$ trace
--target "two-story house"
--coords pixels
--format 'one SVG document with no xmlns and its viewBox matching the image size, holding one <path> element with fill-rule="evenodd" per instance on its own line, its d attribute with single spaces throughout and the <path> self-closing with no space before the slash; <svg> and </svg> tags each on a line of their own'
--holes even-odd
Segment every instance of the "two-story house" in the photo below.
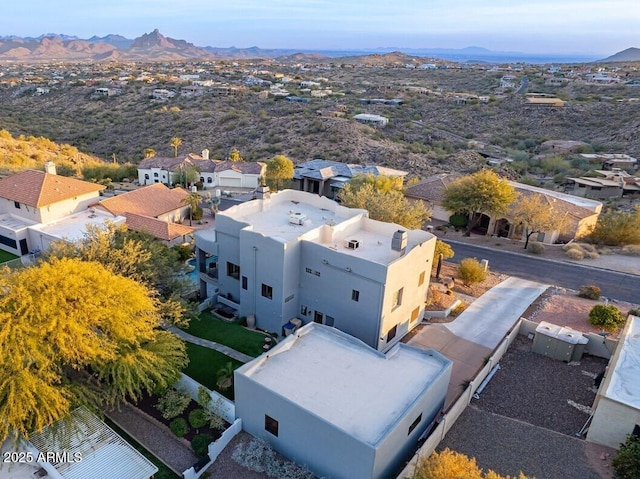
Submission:
<svg viewBox="0 0 640 479">
<path fill-rule="evenodd" d="M 240 316 L 255 317 L 257 327 L 280 334 L 291 319 L 297 318 L 303 323 L 314 322 L 332 326 L 356 337 L 377 350 L 387 350 L 418 324 L 423 315 L 436 239 L 432 234 L 419 230 L 407 231 L 399 226 L 370 219 L 366 210 L 347 208 L 325 197 L 293 190 L 284 191 L 234 206 L 216 215 L 215 236 L 206 230 L 196 232 L 196 248 L 200 272 L 209 254 L 217 256 L 217 284 L 220 300 L 237 309 Z M 206 285 L 201 284 L 201 294 L 206 294 Z"/>
</svg>

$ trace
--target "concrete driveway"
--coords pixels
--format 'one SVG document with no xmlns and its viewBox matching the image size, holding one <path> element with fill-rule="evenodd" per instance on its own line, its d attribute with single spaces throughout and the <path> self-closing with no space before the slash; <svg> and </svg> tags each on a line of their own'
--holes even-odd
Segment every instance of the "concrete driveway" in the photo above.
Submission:
<svg viewBox="0 0 640 479">
<path fill-rule="evenodd" d="M 418 333 L 408 340 L 408 344 L 419 347 L 435 349 L 453 361 L 452 374 L 445 402 L 445 411 L 464 390 L 465 381 L 472 379 L 485 363 L 485 358 L 491 355 L 494 349 L 511 329 L 534 300 L 547 289 L 548 285 L 512 277 L 502 282 L 474 301 L 463 313 L 450 323 L 425 324 Z"/>
</svg>

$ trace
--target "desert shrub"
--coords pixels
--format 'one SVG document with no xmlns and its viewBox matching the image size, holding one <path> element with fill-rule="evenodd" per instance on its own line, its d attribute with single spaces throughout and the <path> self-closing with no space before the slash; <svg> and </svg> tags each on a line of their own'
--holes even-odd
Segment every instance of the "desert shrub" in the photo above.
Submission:
<svg viewBox="0 0 640 479">
<path fill-rule="evenodd" d="M 468 307 L 468 304 L 463 301 L 462 301 L 453 309 L 452 309 L 450 314 L 452 317 L 456 317 L 466 310 L 465 309 Z"/>
<path fill-rule="evenodd" d="M 640 256 L 640 245 L 627 245 L 622 248 L 620 252 L 625 255 L 634 256 Z"/>
<path fill-rule="evenodd" d="M 420 461 L 415 471 L 413 479 L 456 479 L 460 478 L 469 479 L 507 479 L 512 477 L 505 478 L 491 470 L 483 471 L 477 464 L 475 458 L 471 458 L 461 453 L 455 452 L 447 448 L 440 452 L 435 451 L 428 457 Z M 518 476 L 513 477 L 512 479 L 528 479 L 521 471 Z M 465 387 L 466 380 L 461 386 Z"/>
<path fill-rule="evenodd" d="M 540 255 L 544 253 L 545 249 L 545 248 L 544 244 L 538 242 L 534 242 L 528 245 L 528 251 L 533 254 Z"/>
<path fill-rule="evenodd" d="M 197 434 L 191 441 L 191 447 L 197 457 L 202 457 L 208 454 L 208 446 L 214 439 L 211 435 L 207 434 Z"/>
<path fill-rule="evenodd" d="M 428 306 L 437 306 L 442 304 L 442 293 L 437 289 L 433 286 L 429 286 L 426 304 Z"/>
<path fill-rule="evenodd" d="M 636 435 L 629 435 L 626 440 L 619 449 L 616 457 L 612 460 L 612 464 L 618 478 L 623 479 L 640 479 L 640 437 Z"/>
<path fill-rule="evenodd" d="M 466 215 L 460 214 L 453 214 L 455 215 L 451 215 L 449 219 L 449 223 L 453 226 L 457 228 L 460 227 L 465 227 L 468 223 L 468 219 Z"/>
<path fill-rule="evenodd" d="M 474 258 L 466 258 L 461 260 L 458 267 L 458 275 L 466 286 L 471 286 L 471 285 L 483 282 L 487 277 L 488 273 L 480 262 Z"/>
<path fill-rule="evenodd" d="M 455 254 L 453 250 L 449 244 L 437 238 L 436 245 L 434 251 L 434 262 L 437 262 L 440 254 L 443 254 L 443 260 L 452 258 Z"/>
<path fill-rule="evenodd" d="M 583 260 L 585 256 L 583 251 L 580 249 L 576 248 L 572 248 L 565 251 L 565 255 L 570 259 L 575 260 Z"/>
<path fill-rule="evenodd" d="M 193 428 L 197 429 L 203 427 L 207 422 L 207 415 L 204 409 L 195 409 L 189 413 L 189 423 Z"/>
<path fill-rule="evenodd" d="M 600 288 L 594 285 L 581 285 L 579 288 L 578 297 L 585 298 L 589 299 L 596 300 L 600 299 L 601 293 Z"/>
<path fill-rule="evenodd" d="M 578 246 L 581 249 L 586 253 L 588 252 L 591 253 L 597 253 L 597 249 L 594 245 L 587 243 L 574 243 L 574 246 Z"/>
<path fill-rule="evenodd" d="M 640 308 L 629 309 L 628 315 L 637 316 L 635 317 L 640 317 Z"/>
<path fill-rule="evenodd" d="M 600 257 L 600 254 L 596 251 L 586 251 L 584 254 L 586 259 L 596 259 Z"/>
<path fill-rule="evenodd" d="M 183 437 L 187 433 L 189 429 L 187 422 L 184 418 L 176 418 L 171 421 L 169 426 L 171 431 L 173 432 L 175 436 L 179 437 Z"/>
<path fill-rule="evenodd" d="M 633 212 L 629 213 L 617 210 L 608 210 L 601 214 L 595 227 L 588 236 L 588 241 L 596 244 L 613 246 L 634 245 L 640 244 L 640 207 Z"/>
<path fill-rule="evenodd" d="M 201 220 L 203 216 L 203 209 L 199 206 L 195 208 L 192 214 L 192 219 L 195 220 Z"/>
<path fill-rule="evenodd" d="M 589 323 L 594 326 L 599 327 L 605 331 L 614 331 L 625 322 L 625 320 L 618 308 L 612 305 L 604 305 L 600 304 L 593 307 L 589 313 Z"/>
<path fill-rule="evenodd" d="M 232 459 L 237 463 L 253 471 L 266 473 L 270 477 L 285 479 L 311 479 L 315 476 L 305 468 L 299 466 L 294 463 L 282 460 L 278 457 L 276 453 L 266 441 L 254 438 L 248 444 L 240 443 L 234 448 L 232 455 Z"/>
<path fill-rule="evenodd" d="M 165 419 L 171 419 L 180 415 L 188 406 L 191 399 L 187 393 L 183 391 L 175 389 L 169 389 L 161 396 L 155 407 L 160 411 Z"/>
</svg>

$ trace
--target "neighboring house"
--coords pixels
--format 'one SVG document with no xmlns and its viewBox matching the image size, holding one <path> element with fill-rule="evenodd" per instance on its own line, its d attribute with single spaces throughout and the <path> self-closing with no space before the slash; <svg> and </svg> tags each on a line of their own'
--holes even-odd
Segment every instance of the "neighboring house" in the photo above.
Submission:
<svg viewBox="0 0 640 479">
<path fill-rule="evenodd" d="M 600 163 L 603 170 L 608 170 L 615 171 L 616 169 L 620 169 L 628 171 L 634 171 L 638 169 L 637 159 L 625 154 L 612 154 L 595 153 L 591 154 L 580 154 L 581 157 L 586 159 L 593 163 L 594 162 Z"/>
<path fill-rule="evenodd" d="M 98 213 L 88 208 L 98 201 L 100 192 L 106 187 L 97 184 L 57 175 L 53 163 L 45 164 L 46 172 L 31 170 L 24 171 L 0 180 L 0 249 L 21 256 L 39 250 L 45 250 L 52 241 L 64 239 L 71 240 L 80 239 L 89 224 L 103 225 L 107 221 L 118 223 L 125 220 L 111 214 Z"/>
<path fill-rule="evenodd" d="M 162 184 L 154 184 L 119 195 L 101 200 L 96 206 L 114 215 L 126 217 L 127 227 L 132 230 L 149 233 L 169 246 L 187 241 L 189 236 L 193 234 L 194 229 L 181 223 L 189 218 L 189 207 L 183 201 L 189 195 L 184 189 L 178 188 L 170 189 Z"/>
<path fill-rule="evenodd" d="M 580 141 L 568 140 L 549 140 L 541 143 L 541 149 L 546 150 L 550 150 L 555 153 L 578 153 L 582 150 L 586 148 L 590 148 L 592 146 L 585 142 Z"/>
<path fill-rule="evenodd" d="M 622 198 L 624 191 L 624 180 L 620 177 L 566 177 L 563 182 L 564 192 L 580 197 L 604 200 Z"/>
<path fill-rule="evenodd" d="M 592 410 L 593 417 L 586 436 L 587 441 L 618 449 L 630 433 L 640 434 L 640 317 L 630 316 L 621 335 L 615 352 L 610 361 L 603 380 L 600 385 Z"/>
<path fill-rule="evenodd" d="M 353 117 L 355 120 L 361 123 L 375 125 L 373 126 L 383 127 L 388 124 L 389 120 L 388 118 L 380 115 L 362 113 L 364 114 L 358 114 Z"/>
<path fill-rule="evenodd" d="M 205 230 L 196 232 L 196 249 L 199 271 L 205 271 L 206 255 L 217 256 L 218 271 L 215 283 L 220 292 L 217 300 L 236 309 L 241 317 L 254 316 L 257 327 L 283 335 L 290 319 L 299 318 L 302 323 L 315 322 L 333 326 L 358 338 L 375 349 L 386 350 L 417 325 L 423 316 L 436 238 L 430 233 L 419 230 L 406 231 L 397 225 L 369 219 L 366 210 L 346 208 L 327 198 L 304 192 L 285 190 L 276 194 L 234 206 L 216 215 L 215 238 Z M 206 295 L 206 285 L 201 278 L 200 290 L 202 297 Z"/>
<path fill-rule="evenodd" d="M 407 172 L 379 166 L 371 165 L 364 165 L 348 164 L 339 162 L 320 159 L 315 159 L 310 161 L 296 165 L 294 169 L 294 174 L 291 188 L 316 194 L 334 199 L 337 193 L 351 179 L 357 175 L 366 175 L 370 174 L 376 176 L 384 175 L 390 177 L 405 177 Z"/>
<path fill-rule="evenodd" d="M 407 458 L 416 447 L 421 436 L 429 432 L 443 408 L 453 363 L 434 350 L 425 350 L 399 343 L 384 355 L 336 329 L 312 323 L 300 329 L 266 353 L 236 370 L 234 376 L 236 416 L 242 419 L 243 429 L 255 436 L 266 440 L 278 451 L 293 460 L 308 467 L 316 476 L 351 479 L 373 479 L 395 477 Z"/>
<path fill-rule="evenodd" d="M 238 162 L 215 160 L 209 159 L 209 151 L 204 149 L 201 156 L 191 153 L 173 158 L 169 157 L 153 157 L 142 160 L 138 166 L 138 180 L 141 185 L 160 183 L 170 185 L 181 182 L 182 177 L 189 168 L 193 168 L 199 172 L 199 180 L 203 185 L 203 189 L 231 187 L 254 188 L 258 187 L 266 171 L 266 164 L 261 162 Z"/>
<path fill-rule="evenodd" d="M 558 215 L 564 217 L 563 229 L 552 231 L 540 232 L 532 238 L 536 241 L 549 244 L 559 241 L 566 241 L 586 235 L 596 223 L 602 208 L 601 202 L 511 181 L 509 181 L 521 198 L 530 195 L 542 195 L 545 201 Z M 453 212 L 447 210 L 440 205 L 447 186 L 461 176 L 457 174 L 440 174 L 428 178 L 406 189 L 405 194 L 410 199 L 424 201 L 433 212 L 432 218 L 442 221 L 448 221 Z M 508 213 L 495 218 L 478 211 L 481 216 L 481 220 L 478 229 L 486 234 L 517 239 L 523 239 L 524 231 L 524 225 L 514 225 Z"/>
<path fill-rule="evenodd" d="M 159 469 L 96 416 L 84 408 L 75 409 L 68 417 L 58 421 L 52 426 L 45 427 L 42 431 L 31 434 L 28 442 L 23 441 L 18 445 L 19 457 L 33 457 L 32 461 L 15 461 L 10 464 L 4 463 L 0 469 L 0 478 L 35 478 L 74 479 L 86 478 L 99 479 L 151 479 Z M 8 453 L 11 449 L 6 442 L 1 451 Z"/>
</svg>

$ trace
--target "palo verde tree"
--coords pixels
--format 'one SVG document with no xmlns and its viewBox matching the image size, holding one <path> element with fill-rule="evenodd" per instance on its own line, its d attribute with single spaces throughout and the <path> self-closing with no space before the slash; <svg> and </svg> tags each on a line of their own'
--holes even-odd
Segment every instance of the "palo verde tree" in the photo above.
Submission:
<svg viewBox="0 0 640 479">
<path fill-rule="evenodd" d="M 545 195 L 539 194 L 528 194 L 522 195 L 512 204 L 509 215 L 512 219 L 515 225 L 522 224 L 524 228 L 525 242 L 524 249 L 527 249 L 532 234 L 562 229 L 565 218 L 556 211 L 553 205 Z"/>
<path fill-rule="evenodd" d="M 506 180 L 501 178 L 491 170 L 485 169 L 475 173 L 461 178 L 451 183 L 445 191 L 441 205 L 448 210 L 457 213 L 463 213 L 472 217 L 466 228 L 465 235 L 470 236 L 471 230 L 479 224 L 482 213 L 492 216 L 501 215 L 507 213 L 511 204 L 516 200 L 517 194 L 514 188 Z"/>
<path fill-rule="evenodd" d="M 182 143 L 182 139 L 178 137 L 172 137 L 170 141 L 170 145 L 174 150 L 174 157 L 178 157 L 178 149 L 181 145 Z"/>
<path fill-rule="evenodd" d="M 83 404 L 96 408 L 126 399 L 137 400 L 143 394 L 163 389 L 175 383 L 187 361 L 185 345 L 179 338 L 159 328 L 161 316 L 152 294 L 142 284 L 111 272 L 98 263 L 66 258 L 53 259 L 25 269 L 12 271 L 5 269 L 0 276 L 0 419 L 0 442 L 12 434 L 16 437 L 25 437 L 68 414 L 74 407 Z"/>
<path fill-rule="evenodd" d="M 265 176 L 270 185 L 274 187 L 277 192 L 280 188 L 281 182 L 286 182 L 292 180 L 294 173 L 294 164 L 290 159 L 283 155 L 277 155 L 267 162 L 267 163 Z"/>
<path fill-rule="evenodd" d="M 234 148 L 232 148 L 229 153 L 228 160 L 233 162 L 237 162 L 244 161 L 238 149 Z"/>
<path fill-rule="evenodd" d="M 631 213 L 610 209 L 600 215 L 597 223 L 595 227 L 588 236 L 589 241 L 596 244 L 613 246 L 634 245 L 640 245 L 640 206 Z"/>
<path fill-rule="evenodd" d="M 425 207 L 423 202 L 410 202 L 404 195 L 402 191 L 402 179 L 390 177 L 383 175 L 376 177 L 372 175 L 357 175 L 347 183 L 339 194 L 339 198 L 342 204 L 348 207 L 365 209 L 369 210 L 369 217 L 380 221 L 396 223 L 410 229 L 421 229 L 424 222 L 431 218 L 431 211 Z"/>
<path fill-rule="evenodd" d="M 124 276 L 144 285 L 157 302 L 157 307 L 164 323 L 186 326 L 190 317 L 195 314 L 193 306 L 182 299 L 188 288 L 188 281 L 182 274 L 184 265 L 178 261 L 178 252 L 166 246 L 147 233 L 131 231 L 124 226 L 110 225 L 105 229 L 90 226 L 82 239 L 73 243 L 62 241 L 53 243 L 46 252 L 46 258 L 76 258 L 84 261 L 97 262 L 114 274 Z"/>
<path fill-rule="evenodd" d="M 413 476 L 413 479 L 528 479 L 521 471 L 518 476 L 502 476 L 492 470 L 485 472 L 477 465 L 475 458 L 470 458 L 465 455 L 446 448 L 441 452 L 435 451 L 427 458 L 420 462 Z"/>
</svg>

